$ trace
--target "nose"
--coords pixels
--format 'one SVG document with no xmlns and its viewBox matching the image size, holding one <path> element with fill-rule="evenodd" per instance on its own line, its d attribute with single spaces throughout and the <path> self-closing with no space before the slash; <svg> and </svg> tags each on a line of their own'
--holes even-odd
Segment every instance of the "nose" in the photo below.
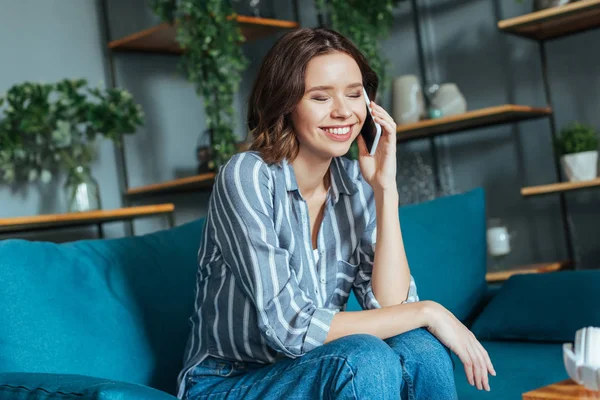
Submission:
<svg viewBox="0 0 600 400">
<path fill-rule="evenodd" d="M 332 112 L 332 116 L 333 118 L 342 119 L 346 119 L 352 116 L 352 111 L 350 107 L 345 100 L 346 99 L 340 99 L 336 101 L 335 100 Z"/>
</svg>

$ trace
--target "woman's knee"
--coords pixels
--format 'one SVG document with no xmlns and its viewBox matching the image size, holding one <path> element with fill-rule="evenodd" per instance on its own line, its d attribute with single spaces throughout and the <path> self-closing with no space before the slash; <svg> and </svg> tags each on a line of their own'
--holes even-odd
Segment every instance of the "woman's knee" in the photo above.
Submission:
<svg viewBox="0 0 600 400">
<path fill-rule="evenodd" d="M 340 355 L 355 369 L 363 369 L 371 371 L 379 371 L 386 374 L 390 373 L 400 375 L 401 373 L 399 358 L 395 352 L 382 340 L 372 335 L 364 334 L 355 334 L 346 336 L 330 343 L 335 347 L 333 350 Z"/>
<path fill-rule="evenodd" d="M 401 361 L 403 377 L 405 381 L 410 382 L 409 387 L 417 393 L 430 395 L 440 399 L 456 399 L 456 392 L 454 380 L 454 365 L 449 350 L 438 339 L 425 329 L 418 329 L 392 338 L 387 341 L 390 346 L 398 355 Z"/>
<path fill-rule="evenodd" d="M 419 328 L 391 338 L 386 341 L 390 348 L 403 359 L 423 363 L 429 365 L 436 365 L 445 368 L 449 365 L 452 369 L 452 360 L 449 349 L 445 346 L 433 335 L 426 328 Z"/>
<path fill-rule="evenodd" d="M 342 393 L 352 392 L 354 397 L 360 399 L 365 398 L 398 399 L 403 386 L 402 370 L 399 358 L 389 346 L 382 340 L 372 335 L 356 334 L 341 338 L 329 344 L 331 353 L 338 362 L 335 372 L 330 370 L 334 375 L 334 382 L 331 393 L 333 398 L 344 397 Z"/>
</svg>

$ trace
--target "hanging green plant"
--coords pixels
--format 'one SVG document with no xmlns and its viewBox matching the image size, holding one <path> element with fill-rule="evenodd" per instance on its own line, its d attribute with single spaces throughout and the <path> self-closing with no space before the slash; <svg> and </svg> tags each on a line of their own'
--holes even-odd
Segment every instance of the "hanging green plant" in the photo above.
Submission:
<svg viewBox="0 0 600 400">
<path fill-rule="evenodd" d="M 245 41 L 235 17 L 237 17 L 229 1 L 217 0 L 151 0 L 152 9 L 164 21 L 177 24 L 177 42 L 184 51 L 181 66 L 190 81 L 195 84 L 197 94 L 203 96 L 206 118 L 206 125 L 211 134 L 211 162 L 208 167 L 216 170 L 230 159 L 237 151 L 237 139 L 234 132 L 235 124 L 234 96 L 238 89 L 242 72 L 246 69 L 248 62 L 242 51 L 240 44 Z"/>
<path fill-rule="evenodd" d="M 393 23 L 393 8 L 403 0 L 315 0 L 317 10 L 324 16 L 328 16 L 331 24 L 330 28 L 340 33 L 348 38 L 360 49 L 379 78 L 379 93 L 385 92 L 389 86 L 389 80 L 386 70 L 389 63 L 381 54 L 381 41 L 388 37 Z M 358 159 L 358 147 L 354 141 L 347 155 L 353 159 Z"/>
</svg>

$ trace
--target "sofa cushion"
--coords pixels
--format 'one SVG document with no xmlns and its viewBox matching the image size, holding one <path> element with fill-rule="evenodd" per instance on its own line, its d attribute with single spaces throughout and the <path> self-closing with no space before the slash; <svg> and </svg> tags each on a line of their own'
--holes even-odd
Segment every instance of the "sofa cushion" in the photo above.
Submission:
<svg viewBox="0 0 600 400">
<path fill-rule="evenodd" d="M 0 375 L 0 398 L 14 400 L 55 400 L 59 399 L 70 400 L 76 399 L 95 400 L 176 400 L 175 396 L 141 385 L 79 375 L 67 375 L 35 373 L 6 373 Z"/>
<path fill-rule="evenodd" d="M 485 278 L 487 250 L 485 237 L 486 221 L 485 192 L 481 187 L 464 193 L 447 196 L 414 205 L 400 206 L 399 215 L 403 239 L 410 268 L 416 283 L 420 300 L 433 300 L 445 306 L 458 318 L 464 322 L 471 318 L 486 293 L 487 286 Z M 353 293 L 348 300 L 347 310 L 352 311 L 361 310 Z"/>
<path fill-rule="evenodd" d="M 600 303 L 600 270 L 577 270 L 535 275 L 519 275 L 511 277 L 504 285 L 476 319 L 471 328 L 473 332 L 478 338 L 486 340 L 519 340 L 565 342 L 574 340 L 576 330 L 586 326 L 600 326 L 600 314 L 596 306 Z"/>
<path fill-rule="evenodd" d="M 464 193 L 438 198 L 424 203 L 400 207 L 399 213 L 403 239 L 409 264 L 417 286 L 418 295 L 421 300 L 433 300 L 443 305 L 462 321 L 470 319 L 486 292 L 486 282 L 485 277 L 487 264 L 485 192 L 481 187 Z"/>
<path fill-rule="evenodd" d="M 147 385 L 173 393 L 189 330 L 187 320 L 192 313 L 198 248 L 205 220 L 200 220 L 172 229 L 141 236 L 106 240 L 89 240 L 60 244 L 11 239 L 0 241 L 0 328 L 0 372 L 30 372 L 80 374 Z"/>
<path fill-rule="evenodd" d="M 550 343 L 481 341 L 481 343 L 488 352 L 497 373 L 496 377 L 489 375 L 490 392 L 481 391 L 469 384 L 466 377 L 463 365 L 456 356 L 452 354 L 456 364 L 455 373 L 455 381 L 459 399 L 480 400 L 492 400 L 521 399 L 522 393 L 560 381 L 568 378 L 562 359 L 562 345 Z"/>
</svg>

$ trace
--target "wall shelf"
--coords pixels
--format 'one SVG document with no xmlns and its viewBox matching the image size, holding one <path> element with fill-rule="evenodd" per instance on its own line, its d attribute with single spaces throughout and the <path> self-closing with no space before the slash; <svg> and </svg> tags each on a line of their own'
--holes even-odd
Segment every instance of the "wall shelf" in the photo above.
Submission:
<svg viewBox="0 0 600 400">
<path fill-rule="evenodd" d="M 546 40 L 561 37 L 595 28 L 600 27 L 600 0 L 582 0 L 577 2 L 536 12 L 531 13 L 513 18 L 502 20 L 498 22 L 498 28 L 503 31 L 516 35 L 536 40 Z"/>
<path fill-rule="evenodd" d="M 52 229 L 98 224 L 115 221 L 131 220 L 136 218 L 170 214 L 174 212 L 174 204 L 160 204 L 158 205 L 152 205 L 124 208 L 109 210 L 101 210 L 82 212 L 40 215 L 35 216 L 2 218 L 0 220 L 0 233 L 13 233 L 37 230 Z"/>
<path fill-rule="evenodd" d="M 507 104 L 470 111 L 463 114 L 450 116 L 436 119 L 423 120 L 416 123 L 397 126 L 397 142 L 403 142 L 453 133 L 461 132 L 472 129 L 546 117 L 552 113 L 552 109 L 547 107 L 540 108 L 518 105 Z"/>
<path fill-rule="evenodd" d="M 171 180 L 160 183 L 147 185 L 129 189 L 125 194 L 129 197 L 139 197 L 152 195 L 167 194 L 188 191 L 211 189 L 216 175 L 215 173 L 206 173 L 193 176 Z"/>
<path fill-rule="evenodd" d="M 168 54 L 181 54 L 184 52 L 176 41 L 177 25 L 166 23 L 161 24 L 139 32 L 134 33 L 123 38 L 111 41 L 108 45 L 113 50 L 157 53 Z M 298 28 L 298 22 L 273 19 L 251 17 L 245 16 L 237 16 L 236 19 L 241 26 L 240 27 L 243 35 L 248 42 L 272 35 L 280 30 Z"/>
<path fill-rule="evenodd" d="M 541 185 L 521 188 L 521 194 L 524 196 L 532 196 L 550 194 L 570 191 L 600 186 L 600 177 L 592 180 L 575 182 L 564 182 L 545 185 Z"/>
<path fill-rule="evenodd" d="M 545 263 L 533 264 L 514 269 L 504 271 L 492 272 L 486 274 L 486 281 L 489 283 L 497 283 L 505 281 L 514 275 L 521 274 L 548 273 L 565 269 L 571 265 L 572 263 L 568 261 L 561 261 L 563 262 Z"/>
</svg>

